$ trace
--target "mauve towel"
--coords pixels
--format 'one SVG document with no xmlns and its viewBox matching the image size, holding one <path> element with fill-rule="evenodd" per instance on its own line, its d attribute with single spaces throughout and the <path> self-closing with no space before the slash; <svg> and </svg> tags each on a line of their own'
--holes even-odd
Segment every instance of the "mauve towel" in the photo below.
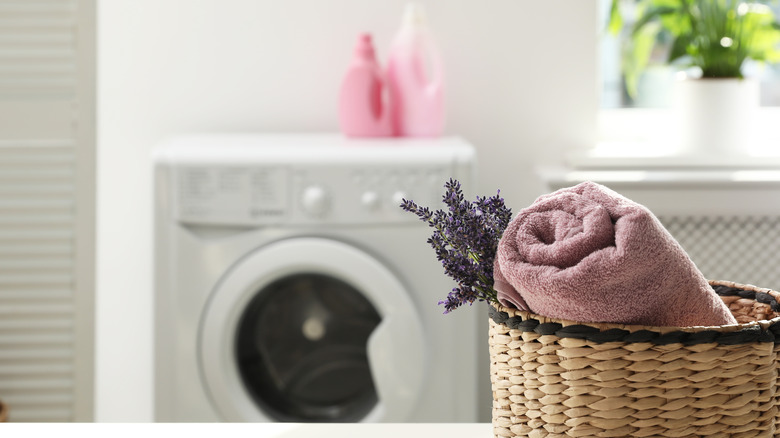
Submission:
<svg viewBox="0 0 780 438">
<path fill-rule="evenodd" d="M 539 197 L 531 206 L 523 210 L 510 222 L 499 243 L 494 266 L 494 287 L 502 304 L 550 317 L 583 322 L 607 322 L 659 326 L 707 326 L 736 324 L 736 320 L 682 248 L 648 209 L 596 183 L 584 182 L 574 187 L 559 190 L 551 194 Z"/>
</svg>

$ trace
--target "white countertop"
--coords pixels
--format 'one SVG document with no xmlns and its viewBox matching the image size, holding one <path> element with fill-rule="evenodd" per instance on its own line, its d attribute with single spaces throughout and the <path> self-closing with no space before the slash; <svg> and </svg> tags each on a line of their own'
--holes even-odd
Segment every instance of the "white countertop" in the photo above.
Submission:
<svg viewBox="0 0 780 438">
<path fill-rule="evenodd" d="M 250 438 L 373 438 L 427 438 L 435 436 L 445 436 L 449 438 L 493 438 L 492 425 L 488 423 L 409 424 L 385 423 L 361 424 L 306 424 L 284 423 L 220 423 L 198 424 L 185 423 L 141 424 L 104 423 L 58 424 L 8 423 L 3 426 L 3 435 L 11 437 L 22 436 L 77 436 L 81 438 L 110 436 L 114 438 L 163 437 L 168 438 L 175 436 Z"/>
<path fill-rule="evenodd" d="M 291 438 L 306 437 L 329 438 L 396 438 L 400 437 L 407 438 L 424 438 L 439 436 L 445 436 L 449 438 L 489 438 L 493 436 L 492 425 L 488 423 L 482 424 L 459 424 L 455 423 L 443 424 L 378 424 L 277 424 L 270 427 L 266 426 L 269 430 L 256 429 L 255 432 L 260 431 L 263 438 Z"/>
</svg>

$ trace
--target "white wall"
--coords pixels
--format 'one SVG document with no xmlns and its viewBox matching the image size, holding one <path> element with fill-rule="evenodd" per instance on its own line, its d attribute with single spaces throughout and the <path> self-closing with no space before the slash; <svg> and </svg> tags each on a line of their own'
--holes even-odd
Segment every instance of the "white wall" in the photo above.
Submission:
<svg viewBox="0 0 780 438">
<path fill-rule="evenodd" d="M 384 59 L 405 2 L 401 0 L 104 0 L 99 2 L 99 111 L 97 397 L 97 421 L 150 421 L 152 417 L 152 349 L 151 310 L 152 268 L 150 151 L 163 136 L 200 131 L 337 131 L 337 91 L 358 32 L 370 31 L 374 36 L 380 58 Z M 542 188 L 532 175 L 533 164 L 559 160 L 563 151 L 591 146 L 595 141 L 596 95 L 596 1 L 465 0 L 425 1 L 431 26 L 444 53 L 448 77 L 448 134 L 462 135 L 477 146 L 480 164 L 480 194 L 493 194 L 498 187 L 515 211 L 529 204 Z"/>
</svg>

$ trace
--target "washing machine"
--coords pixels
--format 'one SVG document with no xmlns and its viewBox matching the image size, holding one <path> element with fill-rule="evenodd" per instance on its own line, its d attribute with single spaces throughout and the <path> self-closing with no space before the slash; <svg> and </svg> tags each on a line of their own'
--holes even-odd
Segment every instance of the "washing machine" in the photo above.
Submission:
<svg viewBox="0 0 780 438">
<path fill-rule="evenodd" d="M 475 169 L 475 149 L 460 138 L 347 140 L 340 135 L 223 135 L 176 138 L 156 149 L 154 156 L 155 178 L 155 357 L 154 361 L 156 421 L 303 422 L 477 422 L 481 363 L 488 361 L 478 351 L 487 334 L 476 309 L 464 309 L 445 315 L 439 303 L 453 287 L 426 241 L 431 229 L 398 206 L 404 197 L 440 209 L 444 183 L 451 177 L 460 180 L 469 198 Z"/>
</svg>

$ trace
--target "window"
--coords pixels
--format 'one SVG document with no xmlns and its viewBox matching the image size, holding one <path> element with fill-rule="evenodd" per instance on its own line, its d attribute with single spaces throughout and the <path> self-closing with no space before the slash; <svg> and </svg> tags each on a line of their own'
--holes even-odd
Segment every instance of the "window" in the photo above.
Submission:
<svg viewBox="0 0 780 438">
<path fill-rule="evenodd" d="M 600 67 L 600 107 L 598 133 L 599 142 L 592 155 L 607 157 L 638 157 L 675 155 L 686 149 L 680 136 L 682 126 L 679 120 L 679 113 L 672 111 L 674 99 L 673 91 L 678 73 L 685 67 L 681 64 L 673 66 L 665 65 L 671 41 L 659 39 L 648 66 L 638 78 L 636 96 L 630 96 L 621 69 L 622 57 L 620 48 L 630 35 L 630 30 L 636 15 L 637 0 L 620 0 L 624 25 L 619 35 L 611 35 L 607 28 L 609 19 L 611 0 L 599 0 Z M 742 69 L 743 75 L 758 79 L 760 84 L 760 100 L 762 107 L 755 115 L 755 136 L 757 140 L 739 145 L 747 156 L 768 156 L 780 153 L 775 146 L 780 140 L 780 132 L 773 128 L 780 114 L 780 64 L 765 64 L 747 60 Z M 771 2 L 768 6 L 780 17 L 780 2 Z M 688 73 L 696 74 L 695 69 L 688 69 Z"/>
<path fill-rule="evenodd" d="M 631 26 L 635 22 L 636 0 L 622 0 L 621 5 L 625 24 L 620 34 L 613 37 L 607 30 L 611 0 L 599 0 L 599 29 L 602 35 L 601 43 L 601 100 L 600 104 L 602 109 L 627 108 L 659 108 L 670 107 L 672 102 L 672 87 L 680 67 L 665 65 L 671 41 L 659 40 L 658 47 L 652 54 L 649 66 L 639 78 L 637 86 L 637 95 L 632 98 L 626 91 L 626 86 L 621 70 L 621 53 L 622 41 L 628 38 Z M 780 64 L 762 64 L 748 59 L 743 66 L 744 76 L 756 78 L 760 81 L 761 99 L 761 106 L 780 106 Z M 774 11 L 776 16 L 780 17 L 780 2 L 773 2 L 769 5 Z"/>
</svg>

